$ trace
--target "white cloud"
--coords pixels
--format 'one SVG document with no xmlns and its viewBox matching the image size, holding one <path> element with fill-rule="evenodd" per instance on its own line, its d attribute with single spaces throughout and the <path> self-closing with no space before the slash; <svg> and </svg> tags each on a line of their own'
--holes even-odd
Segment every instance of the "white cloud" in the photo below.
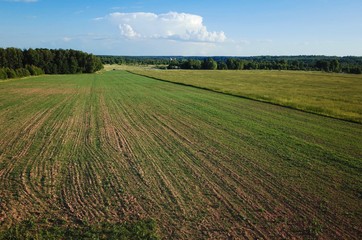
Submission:
<svg viewBox="0 0 362 240">
<path fill-rule="evenodd" d="M 64 37 L 61 39 L 65 42 L 69 42 L 72 41 L 72 38 L 68 37 Z"/>
<path fill-rule="evenodd" d="M 104 20 L 104 17 L 96 17 L 98 18 L 93 18 L 93 21 L 100 21 Z"/>
<path fill-rule="evenodd" d="M 121 31 L 122 36 L 123 36 L 130 39 L 135 38 L 141 37 L 140 36 L 140 34 L 136 33 L 130 25 L 126 24 L 121 24 L 120 23 L 119 28 Z"/>
<path fill-rule="evenodd" d="M 208 31 L 206 26 L 203 23 L 203 18 L 198 15 L 183 13 L 171 12 L 163 14 L 159 14 L 142 12 L 126 13 L 116 12 L 110 14 L 103 18 L 97 18 L 94 20 L 107 20 L 118 26 L 121 36 L 125 38 L 132 39 L 140 38 L 141 39 L 169 39 L 178 41 L 197 42 L 224 42 L 226 39 L 224 32 Z"/>
</svg>

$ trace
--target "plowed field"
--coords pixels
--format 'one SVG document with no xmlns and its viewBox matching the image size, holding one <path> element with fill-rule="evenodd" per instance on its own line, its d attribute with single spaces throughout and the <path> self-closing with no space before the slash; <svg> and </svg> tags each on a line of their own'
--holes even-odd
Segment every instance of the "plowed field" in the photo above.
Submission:
<svg viewBox="0 0 362 240">
<path fill-rule="evenodd" d="M 323 239 L 357 239 L 362 236 L 362 125 L 306 113 L 273 105 L 155 80 L 121 71 L 110 71 L 102 74 L 51 76 L 9 81 L 0 84 L 0 229 L 4 231 L 11 226 L 30 218 L 40 225 L 66 223 L 68 227 L 84 223 L 95 224 L 103 222 L 129 222 L 152 218 L 157 222 L 159 236 L 169 239 L 256 239 L 301 239 L 317 237 Z"/>
</svg>

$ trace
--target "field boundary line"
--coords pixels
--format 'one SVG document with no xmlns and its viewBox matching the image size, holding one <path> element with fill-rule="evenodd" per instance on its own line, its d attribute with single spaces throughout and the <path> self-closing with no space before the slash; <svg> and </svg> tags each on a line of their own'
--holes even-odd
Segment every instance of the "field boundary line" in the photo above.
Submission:
<svg viewBox="0 0 362 240">
<path fill-rule="evenodd" d="M 207 87 L 203 87 L 185 83 L 170 81 L 171 80 L 162 79 L 138 73 L 133 72 L 130 70 L 122 70 L 120 71 L 125 71 L 132 74 L 140 76 L 145 77 L 159 81 L 170 83 L 178 85 L 190 87 L 207 91 L 221 94 L 235 97 L 249 100 L 268 104 L 281 107 L 290 109 L 298 111 L 328 118 L 338 120 L 355 124 L 362 125 L 362 123 L 361 122 L 350 119 L 346 119 L 333 116 L 327 115 L 320 113 L 309 111 L 302 109 L 284 105 L 260 99 L 258 99 L 246 96 L 234 94 L 235 93 L 224 92 L 212 89 Z"/>
<path fill-rule="evenodd" d="M 46 76 L 48 74 L 44 74 L 35 76 L 30 76 L 19 78 L 13 78 L 0 80 L 0 83 L 9 82 L 20 80 L 30 79 L 37 78 L 42 76 Z"/>
</svg>

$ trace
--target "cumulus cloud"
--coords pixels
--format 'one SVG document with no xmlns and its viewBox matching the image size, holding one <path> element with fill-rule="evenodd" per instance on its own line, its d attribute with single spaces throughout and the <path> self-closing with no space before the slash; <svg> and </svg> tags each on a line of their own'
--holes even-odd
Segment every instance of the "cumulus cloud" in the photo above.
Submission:
<svg viewBox="0 0 362 240">
<path fill-rule="evenodd" d="M 226 39 L 224 32 L 208 31 L 206 26 L 203 23 L 203 18 L 198 15 L 183 13 L 172 12 L 160 14 L 141 12 L 128 13 L 114 12 L 102 18 L 97 18 L 94 20 L 107 20 L 118 26 L 118 28 L 122 37 L 130 39 L 170 39 L 179 41 L 200 42 L 224 42 Z"/>
<path fill-rule="evenodd" d="M 135 38 L 140 37 L 140 34 L 136 33 L 133 29 L 129 24 L 121 24 L 120 23 L 119 28 L 123 37 L 124 35 L 127 38 Z"/>
</svg>

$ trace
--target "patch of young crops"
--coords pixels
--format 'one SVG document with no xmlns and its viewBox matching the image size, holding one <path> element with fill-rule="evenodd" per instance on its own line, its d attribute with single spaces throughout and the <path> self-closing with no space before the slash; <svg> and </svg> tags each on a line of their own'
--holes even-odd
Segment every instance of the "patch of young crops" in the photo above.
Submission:
<svg viewBox="0 0 362 240">
<path fill-rule="evenodd" d="M 122 71 L 112 71 L 101 74 L 46 76 L 0 83 L 0 228 L 2 234 L 28 232 L 39 235 L 52 234 L 64 235 L 67 227 L 71 236 L 82 236 L 86 228 L 94 238 L 102 233 L 133 234 L 138 228 L 141 234 L 178 239 L 229 238 L 310 238 L 319 237 L 327 239 L 340 238 L 356 239 L 361 236 L 362 150 L 362 126 L 358 124 L 320 116 L 273 105 L 180 85 L 163 82 Z M 28 226 L 29 221 L 38 227 Z"/>
</svg>

